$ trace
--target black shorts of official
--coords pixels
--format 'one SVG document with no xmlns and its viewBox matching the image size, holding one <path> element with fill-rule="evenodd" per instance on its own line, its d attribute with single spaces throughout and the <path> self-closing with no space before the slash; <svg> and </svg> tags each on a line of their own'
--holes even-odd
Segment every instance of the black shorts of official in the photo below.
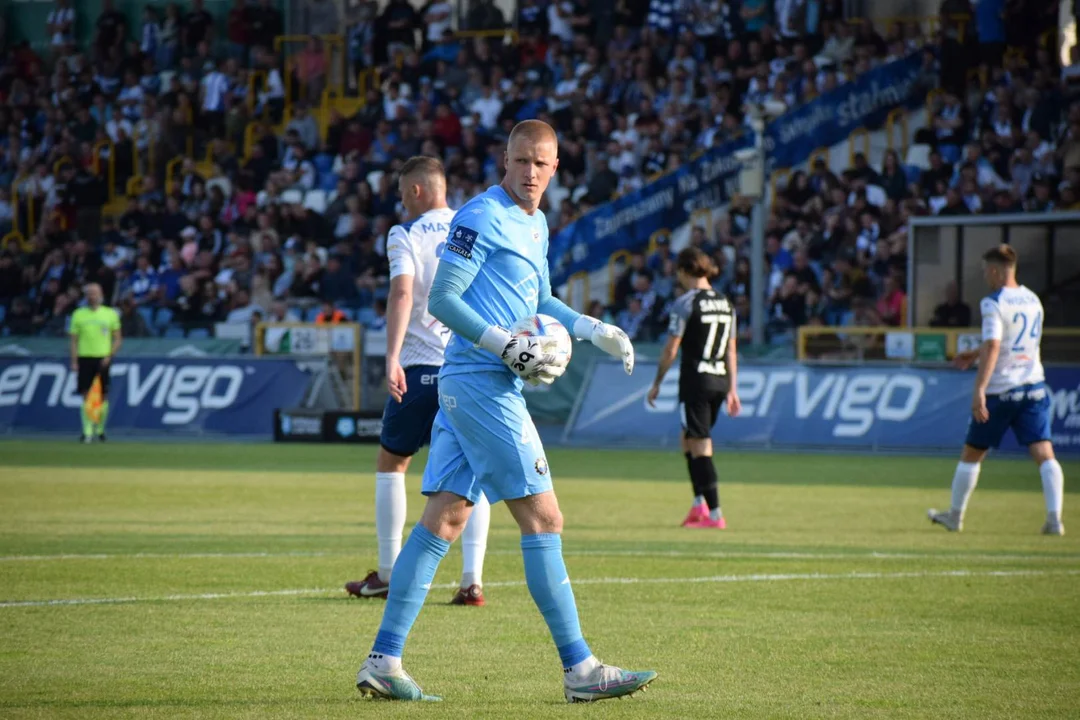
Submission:
<svg viewBox="0 0 1080 720">
<path fill-rule="evenodd" d="M 710 439 L 712 429 L 719 415 L 722 406 L 726 398 L 726 392 L 711 392 L 709 393 L 696 393 L 689 396 L 681 396 L 679 408 L 682 428 L 686 439 Z"/>
<path fill-rule="evenodd" d="M 85 395 L 90 391 L 95 378 L 100 378 L 103 396 L 108 394 L 110 381 L 108 369 L 104 365 L 104 358 L 96 357 L 81 357 L 77 358 L 78 369 L 77 388 L 78 394 Z"/>
</svg>

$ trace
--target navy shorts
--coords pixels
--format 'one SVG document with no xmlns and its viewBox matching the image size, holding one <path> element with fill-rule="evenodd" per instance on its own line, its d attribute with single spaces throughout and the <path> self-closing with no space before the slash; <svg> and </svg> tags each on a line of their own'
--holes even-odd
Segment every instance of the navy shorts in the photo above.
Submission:
<svg viewBox="0 0 1080 720">
<path fill-rule="evenodd" d="M 1051 428 L 1052 424 L 1050 392 L 1044 382 L 1021 386 L 1001 395 L 987 396 L 986 404 L 990 419 L 985 423 L 976 423 L 973 418 L 969 418 L 969 426 L 965 444 L 980 450 L 998 448 L 1006 432 L 1011 428 L 1020 446 L 1028 446 L 1037 442 L 1051 440 Z"/>
<path fill-rule="evenodd" d="M 424 445 L 429 443 L 434 419 L 439 409 L 438 376 L 440 368 L 436 366 L 423 365 L 405 368 L 407 391 L 400 403 L 389 397 L 385 405 L 380 442 L 383 448 L 392 454 L 404 457 L 412 456 Z"/>
</svg>

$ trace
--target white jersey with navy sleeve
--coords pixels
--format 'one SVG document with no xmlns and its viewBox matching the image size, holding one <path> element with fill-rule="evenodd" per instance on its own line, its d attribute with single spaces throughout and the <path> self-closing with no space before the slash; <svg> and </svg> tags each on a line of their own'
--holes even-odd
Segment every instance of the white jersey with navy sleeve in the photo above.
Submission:
<svg viewBox="0 0 1080 720">
<path fill-rule="evenodd" d="M 465 204 L 454 216 L 441 262 L 450 263 L 478 273 L 461 299 L 488 323 L 509 329 L 517 320 L 536 314 L 541 285 L 550 282 L 547 258 L 548 228 L 545 215 L 539 211 L 530 216 L 518 207 L 502 187 L 493 186 Z M 495 371 L 511 373 L 500 358 L 454 333 L 446 349 L 446 363 L 442 371 L 442 376 L 477 371 Z"/>
<path fill-rule="evenodd" d="M 411 313 L 401 351 L 400 364 L 404 368 L 420 365 L 443 366 L 446 345 L 451 332 L 427 311 L 429 293 L 455 212 L 448 208 L 430 210 L 409 222 L 393 226 L 388 233 L 387 248 L 391 279 L 403 275 L 413 276 L 413 296 Z"/>
<path fill-rule="evenodd" d="M 1024 286 L 1003 288 L 983 299 L 980 305 L 982 317 L 982 340 L 1000 340 L 1000 351 L 986 391 L 986 395 L 999 395 L 1021 386 L 1043 382 L 1045 377 L 1040 354 L 1040 345 L 1044 313 L 1042 305 L 1037 295 Z"/>
</svg>

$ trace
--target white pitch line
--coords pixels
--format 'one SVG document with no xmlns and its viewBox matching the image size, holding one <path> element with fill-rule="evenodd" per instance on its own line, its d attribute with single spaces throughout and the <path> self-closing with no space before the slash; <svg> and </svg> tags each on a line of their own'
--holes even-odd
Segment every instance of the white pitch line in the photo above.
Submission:
<svg viewBox="0 0 1080 720">
<path fill-rule="evenodd" d="M 745 558 L 811 560 L 951 560 L 988 561 L 1049 561 L 1080 562 L 1080 555 L 1004 554 L 931 553 L 881 552 L 876 551 L 848 553 L 818 553 L 783 551 L 726 551 L 704 552 L 681 551 L 615 550 L 563 550 L 564 557 L 605 557 L 711 559 Z M 292 558 L 355 557 L 357 553 L 331 552 L 242 552 L 235 553 L 104 553 L 0 556 L 0 563 L 94 560 L 169 559 L 181 560 L 192 559 L 287 559 Z M 520 555 L 520 549 L 508 550 L 488 550 L 487 555 L 510 556 Z"/>
<path fill-rule="evenodd" d="M 737 583 L 754 582 L 875 580 L 942 578 L 998 578 L 1009 577 L 1070 576 L 1080 575 L 1080 570 L 1045 571 L 1041 570 L 1019 570 L 985 571 L 960 569 L 947 571 L 882 573 L 876 572 L 777 574 L 719 575 L 711 576 L 672 578 L 622 577 L 579 578 L 572 581 L 574 585 L 683 584 Z M 120 604 L 154 602 L 213 600 L 221 599 L 340 594 L 340 590 L 321 588 L 308 589 L 288 589 L 282 590 L 159 596 L 155 597 L 87 598 L 0 602 L 0 609 L 11 608 Z M 484 587 L 525 587 L 525 581 L 486 582 Z M 457 589 L 457 583 L 431 585 L 436 589 Z"/>
</svg>

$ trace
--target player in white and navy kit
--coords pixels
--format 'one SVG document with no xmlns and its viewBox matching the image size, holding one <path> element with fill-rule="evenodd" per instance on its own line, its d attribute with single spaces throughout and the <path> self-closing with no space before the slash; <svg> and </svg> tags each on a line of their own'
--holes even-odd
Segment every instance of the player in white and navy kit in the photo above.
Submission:
<svg viewBox="0 0 1080 720">
<path fill-rule="evenodd" d="M 347 583 L 346 590 L 357 597 L 387 597 L 391 571 L 401 549 L 406 510 L 405 474 L 412 456 L 429 441 L 433 422 L 439 408 L 438 380 L 450 331 L 427 311 L 430 289 L 454 214 L 446 203 L 446 185 L 442 162 L 430 157 L 415 157 L 404 163 L 399 175 L 399 191 L 411 221 L 392 227 L 387 236 L 387 253 L 390 264 L 391 287 L 387 311 L 386 377 L 390 395 L 384 411 L 380 451 L 377 460 L 375 509 L 379 559 L 378 570 L 370 571 L 364 580 Z M 450 604 L 483 606 L 482 571 L 490 519 L 490 505 L 482 493 L 462 534 L 463 570 L 461 585 Z"/>
<path fill-rule="evenodd" d="M 1055 458 L 1051 438 L 1051 401 L 1040 356 L 1043 309 L 1037 294 L 1016 282 L 1017 255 L 1011 247 L 1003 245 L 989 251 L 983 256 L 985 277 L 992 293 L 981 301 L 983 343 L 977 351 L 958 354 L 955 363 L 965 370 L 978 360 L 979 366 L 972 402 L 972 414 L 966 439 L 953 481 L 951 509 L 947 511 L 929 510 L 930 521 L 953 531 L 961 531 L 967 503 L 978 481 L 981 463 L 990 448 L 997 448 L 1006 432 L 1011 429 L 1020 445 L 1026 445 L 1040 472 L 1048 516 L 1042 530 L 1043 534 L 1062 535 L 1064 530 L 1061 520 L 1064 481 L 1062 467 Z"/>
</svg>

